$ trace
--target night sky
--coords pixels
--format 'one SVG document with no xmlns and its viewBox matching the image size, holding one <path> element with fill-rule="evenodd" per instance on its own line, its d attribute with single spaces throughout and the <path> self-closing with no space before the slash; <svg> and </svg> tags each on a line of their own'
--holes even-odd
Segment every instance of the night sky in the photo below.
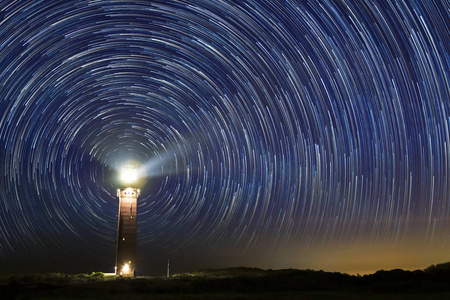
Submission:
<svg viewBox="0 0 450 300">
<path fill-rule="evenodd" d="M 450 260 L 450 4 L 449 0 L 393 1 L 322 0 L 318 1 L 208 1 L 194 0 L 148 1 L 1 0 L 0 11 L 0 273 L 27 272 L 114 272 L 116 246 L 118 169 L 130 160 L 143 166 L 138 203 L 138 274 L 163 275 L 169 258 L 173 272 L 222 267 L 243 266 L 278 269 L 292 268 L 361 273 L 394 268 L 415 269 Z"/>
</svg>

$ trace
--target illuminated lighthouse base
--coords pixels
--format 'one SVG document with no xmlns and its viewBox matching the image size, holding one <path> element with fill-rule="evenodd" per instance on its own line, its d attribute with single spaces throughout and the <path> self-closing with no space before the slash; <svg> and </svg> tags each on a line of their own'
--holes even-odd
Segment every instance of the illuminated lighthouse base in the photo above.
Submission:
<svg viewBox="0 0 450 300">
<path fill-rule="evenodd" d="M 119 205 L 118 219 L 117 242 L 116 262 L 115 273 L 116 275 L 127 276 L 127 277 L 134 276 L 136 265 L 137 226 L 137 197 L 139 196 L 140 190 L 135 188 L 128 187 L 123 189 L 118 189 Z"/>
</svg>

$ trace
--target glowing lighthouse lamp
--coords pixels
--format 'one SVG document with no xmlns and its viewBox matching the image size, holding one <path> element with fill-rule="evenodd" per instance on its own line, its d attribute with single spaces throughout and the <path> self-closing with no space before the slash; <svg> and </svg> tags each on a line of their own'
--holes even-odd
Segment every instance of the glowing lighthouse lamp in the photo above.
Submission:
<svg viewBox="0 0 450 300">
<path fill-rule="evenodd" d="M 129 277 L 134 276 L 136 265 L 137 224 L 136 220 L 137 214 L 137 197 L 139 196 L 140 190 L 133 186 L 138 178 L 136 168 L 134 165 L 126 165 L 121 169 L 120 176 L 121 180 L 127 187 L 116 190 L 119 198 L 118 225 L 117 232 L 117 242 L 116 261 L 115 274 L 117 275 Z"/>
<path fill-rule="evenodd" d="M 137 179 L 137 173 L 135 168 L 128 166 L 122 168 L 120 175 L 122 182 L 129 184 L 134 183 Z"/>
</svg>

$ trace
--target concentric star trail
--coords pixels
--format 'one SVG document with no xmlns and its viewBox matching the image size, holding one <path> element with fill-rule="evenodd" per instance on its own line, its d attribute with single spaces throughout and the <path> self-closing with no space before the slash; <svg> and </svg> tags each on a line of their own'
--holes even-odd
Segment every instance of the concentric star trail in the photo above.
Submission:
<svg viewBox="0 0 450 300">
<path fill-rule="evenodd" d="M 329 259 L 334 250 L 335 261 L 362 257 L 368 251 L 386 251 L 390 261 L 380 259 L 380 269 L 397 260 L 406 266 L 448 259 L 450 208 L 450 3 L 446 1 L 349 1 L 200 1 L 184 0 L 154 1 L 73 1 L 7 0 L 0 2 L 0 259 L 15 269 L 26 255 L 53 255 L 58 263 L 68 257 L 75 265 L 87 267 L 81 260 L 89 256 L 96 263 L 92 268 L 113 265 L 117 209 L 117 171 L 128 159 L 141 163 L 145 176 L 138 201 L 139 253 L 143 272 L 153 272 L 158 261 L 170 259 L 181 268 L 249 263 L 263 267 L 282 267 L 290 260 L 290 267 L 340 268 Z M 403 261 L 399 258 L 407 248 L 416 256 Z"/>
</svg>

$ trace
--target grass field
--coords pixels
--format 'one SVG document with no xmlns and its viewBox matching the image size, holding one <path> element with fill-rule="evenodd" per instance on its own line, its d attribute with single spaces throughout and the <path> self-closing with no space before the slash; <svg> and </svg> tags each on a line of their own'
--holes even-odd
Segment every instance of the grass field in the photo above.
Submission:
<svg viewBox="0 0 450 300">
<path fill-rule="evenodd" d="M 370 275 L 360 276 L 353 276 L 346 274 L 307 270 L 264 270 L 244 267 L 215 270 L 208 270 L 174 275 L 169 279 L 162 277 L 146 277 L 124 278 L 113 276 L 106 276 L 102 273 L 82 274 L 75 275 L 58 273 L 44 274 L 28 274 L 5 277 L 0 279 L 0 299 L 25 299 L 111 299 L 115 300 L 150 299 L 259 299 L 357 299 L 371 300 L 392 299 L 450 299 L 450 272 L 448 264 L 442 264 L 425 270 L 409 271 L 398 270 L 380 271 Z"/>
</svg>

